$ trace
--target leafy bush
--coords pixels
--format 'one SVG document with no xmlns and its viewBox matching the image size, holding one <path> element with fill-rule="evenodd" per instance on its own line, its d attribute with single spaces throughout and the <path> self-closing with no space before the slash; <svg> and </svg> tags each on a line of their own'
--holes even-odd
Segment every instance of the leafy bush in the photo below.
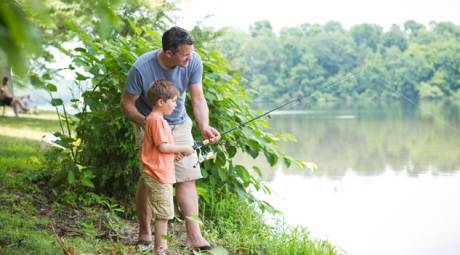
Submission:
<svg viewBox="0 0 460 255">
<path fill-rule="evenodd" d="M 119 105 L 121 95 L 124 90 L 129 70 L 136 58 L 145 52 L 160 48 L 161 34 L 146 26 L 138 27 L 131 21 L 131 25 L 134 35 L 118 35 L 107 41 L 80 31 L 80 38 L 84 46 L 76 48 L 73 53 L 73 63 L 69 68 L 74 70 L 78 81 L 92 84 L 91 89 L 83 92 L 81 97 L 73 101 L 83 101 L 83 105 L 76 117 L 75 125 L 76 137 L 71 137 L 70 130 L 67 135 L 57 134 L 67 142 L 78 170 L 91 171 L 95 191 L 121 198 L 131 197 L 139 175 L 138 147 L 135 141 L 133 126 L 121 113 Z M 265 132 L 271 127 L 266 120 L 261 119 L 224 136 L 221 143 L 203 149 L 208 150 L 212 147 L 216 154 L 216 159 L 202 163 L 202 171 L 205 178 L 198 183 L 198 192 L 205 201 L 209 201 L 207 190 L 217 190 L 225 192 L 235 192 L 252 201 L 256 201 L 249 191 L 250 187 L 267 190 L 253 174 L 260 174 L 260 169 L 255 166 L 251 169 L 235 164 L 233 160 L 238 151 L 250 154 L 254 158 L 263 155 L 272 166 L 280 161 L 289 166 L 293 162 L 304 168 L 305 162 L 294 160 L 278 150 L 278 143 L 286 141 L 292 137 Z M 259 114 L 249 107 L 250 99 L 243 88 L 239 72 L 234 71 L 222 55 L 218 52 L 209 52 L 197 46 L 195 50 L 202 56 L 204 68 L 203 86 L 210 110 L 210 124 L 222 132 L 239 125 Z M 195 126 L 193 133 L 195 138 L 200 138 L 199 131 Z M 191 115 L 190 100 L 187 101 L 187 110 Z M 68 172 L 74 171 L 75 166 L 69 166 Z M 262 207 L 267 208 L 266 203 L 259 203 Z M 63 119 L 69 123 L 68 118 Z"/>
</svg>

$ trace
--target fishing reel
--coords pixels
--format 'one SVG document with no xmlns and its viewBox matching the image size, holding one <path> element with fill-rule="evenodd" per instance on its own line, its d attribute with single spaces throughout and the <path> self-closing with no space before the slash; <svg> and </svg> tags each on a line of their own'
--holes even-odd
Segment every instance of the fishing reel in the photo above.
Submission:
<svg viewBox="0 0 460 255">
<path fill-rule="evenodd" d="M 216 155 L 214 151 L 210 148 L 208 152 L 207 153 L 203 155 L 202 152 L 201 148 L 206 145 L 210 143 L 208 142 L 210 141 L 206 140 L 200 143 L 196 143 L 193 145 L 193 149 L 196 151 L 198 159 L 196 163 L 193 165 L 193 169 L 194 168 L 198 167 L 196 166 L 203 162 L 212 159 L 214 159 Z"/>
<path fill-rule="evenodd" d="M 197 153 L 198 160 L 197 161 L 193 166 L 193 168 L 195 168 L 201 163 L 208 160 L 214 159 L 216 156 L 216 154 L 213 149 L 209 146 L 207 146 L 206 153 L 203 153 L 202 148 L 206 146 L 211 144 L 211 140 L 207 139 L 201 142 L 196 142 L 193 146 L 193 148 Z M 220 141 L 215 144 L 222 142 Z"/>
<path fill-rule="evenodd" d="M 200 164 L 205 161 L 213 159 L 216 157 L 216 154 L 212 149 L 209 151 L 204 155 L 202 155 L 201 150 L 197 150 L 197 154 L 198 158 L 197 162 L 193 165 L 193 168 L 195 168 Z"/>
</svg>

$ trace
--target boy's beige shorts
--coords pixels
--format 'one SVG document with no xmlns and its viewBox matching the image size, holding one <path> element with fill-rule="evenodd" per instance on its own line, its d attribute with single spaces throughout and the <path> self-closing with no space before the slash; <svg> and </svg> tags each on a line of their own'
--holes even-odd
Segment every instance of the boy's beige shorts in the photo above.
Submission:
<svg viewBox="0 0 460 255">
<path fill-rule="evenodd" d="M 198 156 L 195 150 L 194 153 L 189 156 L 185 157 L 179 161 L 175 161 L 175 167 L 176 183 L 184 182 L 188 181 L 195 180 L 202 178 L 200 167 L 198 163 Z M 192 128 L 192 122 L 190 118 L 187 118 L 185 122 L 181 124 L 175 125 L 170 125 L 174 139 L 175 145 L 188 145 L 192 146 L 194 142 L 191 132 Z M 143 129 L 136 125 L 136 135 L 138 142 L 140 146 L 142 145 L 144 133 L 143 134 Z"/>
<path fill-rule="evenodd" d="M 172 184 L 164 184 L 160 183 L 152 177 L 146 174 L 147 173 L 142 173 L 141 176 L 140 181 L 144 182 L 146 189 L 147 187 L 148 198 L 153 214 L 154 219 L 160 219 L 169 220 L 174 218 L 173 188 Z"/>
</svg>

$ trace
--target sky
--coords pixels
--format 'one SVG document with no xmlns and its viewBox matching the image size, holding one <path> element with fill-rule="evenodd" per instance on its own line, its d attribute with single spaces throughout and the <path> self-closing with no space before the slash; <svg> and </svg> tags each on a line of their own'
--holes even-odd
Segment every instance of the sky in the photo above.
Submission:
<svg viewBox="0 0 460 255">
<path fill-rule="evenodd" d="M 232 26 L 247 31 L 250 25 L 259 20 L 270 20 L 275 32 L 284 27 L 296 26 L 306 23 L 314 23 L 323 24 L 329 21 L 339 21 L 346 30 L 356 24 L 368 23 L 379 24 L 387 30 L 394 24 L 402 26 L 405 21 L 412 19 L 423 24 L 428 25 L 430 21 L 450 21 L 460 26 L 460 0 L 454 0 L 336 0 L 283 0 L 279 1 L 269 0 L 183 0 L 177 6 L 183 10 L 177 12 L 178 20 L 176 24 L 190 30 L 199 20 L 203 21 L 206 16 L 212 15 L 203 22 L 204 25 L 219 28 L 226 26 Z"/>
</svg>

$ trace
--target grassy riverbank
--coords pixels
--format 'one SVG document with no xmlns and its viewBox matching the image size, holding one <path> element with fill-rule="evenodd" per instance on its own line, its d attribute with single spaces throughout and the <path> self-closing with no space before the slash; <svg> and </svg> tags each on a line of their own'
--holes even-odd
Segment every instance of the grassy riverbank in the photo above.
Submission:
<svg viewBox="0 0 460 255">
<path fill-rule="evenodd" d="M 0 118 L 0 129 L 3 130 L 0 138 L 0 200 L 0 254 L 63 254 L 61 240 L 65 248 L 75 250 L 76 254 L 150 254 L 148 250 L 135 246 L 137 226 L 127 209 L 131 204 L 122 204 L 109 198 L 92 193 L 82 196 L 78 203 L 68 203 L 61 199 L 52 186 L 50 172 L 47 167 L 46 158 L 51 148 L 38 139 L 22 137 L 31 132 L 38 135 L 59 130 L 59 123 L 54 120 L 42 120 L 25 116 L 17 118 L 7 116 Z M 314 241 L 309 238 L 308 231 L 302 228 L 290 228 L 280 221 L 273 226 L 265 224 L 261 213 L 235 195 L 214 195 L 210 205 L 202 206 L 204 235 L 216 248 L 211 254 L 337 254 L 341 253 L 334 246 L 325 241 Z M 179 248 L 185 239 L 183 220 L 178 218 L 171 222 L 171 254 L 190 254 L 190 252 Z M 8 136 L 3 135 L 5 130 L 9 131 Z"/>
</svg>

